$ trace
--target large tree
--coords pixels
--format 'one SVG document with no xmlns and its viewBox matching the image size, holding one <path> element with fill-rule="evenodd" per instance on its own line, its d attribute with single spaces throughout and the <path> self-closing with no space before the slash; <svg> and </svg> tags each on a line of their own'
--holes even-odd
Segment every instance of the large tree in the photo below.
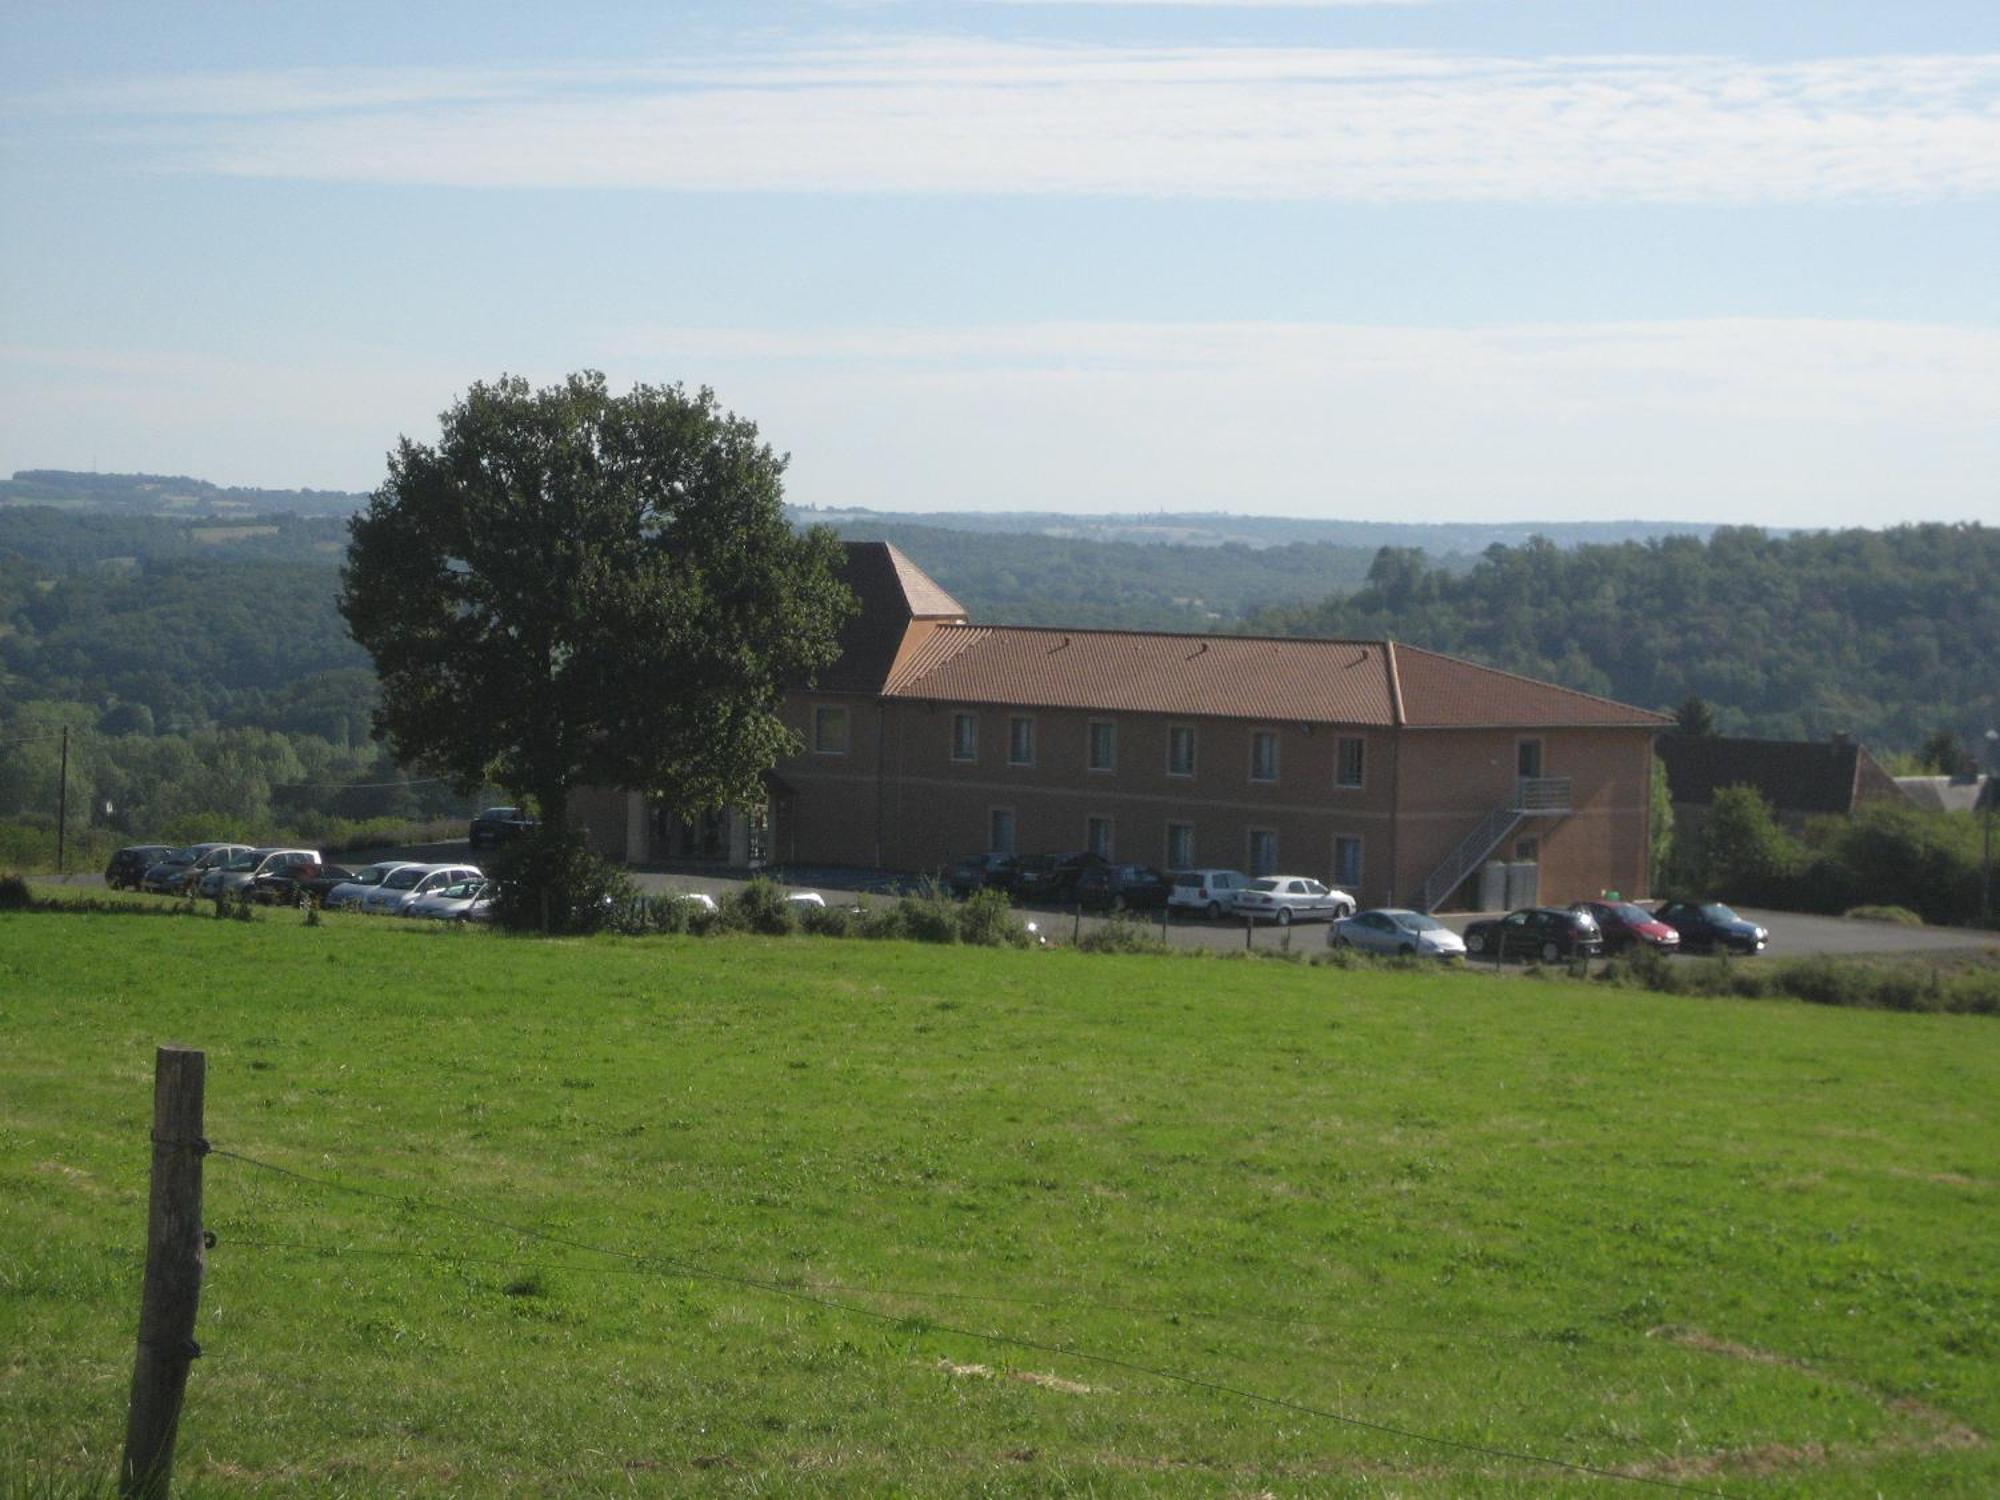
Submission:
<svg viewBox="0 0 2000 1500">
<path fill-rule="evenodd" d="M 853 596 L 836 578 L 840 544 L 829 531 L 794 532 L 782 511 L 783 459 L 760 441 L 754 425 L 719 408 L 711 391 L 640 385 L 614 396 L 600 373 L 585 372 L 538 391 L 516 376 L 475 385 L 445 414 L 436 446 L 401 440 L 367 509 L 353 519 L 339 606 L 355 639 L 374 657 L 382 693 L 373 723 L 405 761 L 445 775 L 467 790 L 488 782 L 531 797 L 553 832 L 565 829 L 571 790 L 586 785 L 624 786 L 693 809 L 758 798 L 761 773 L 796 744 L 776 714 L 785 688 L 829 664 Z"/>
</svg>

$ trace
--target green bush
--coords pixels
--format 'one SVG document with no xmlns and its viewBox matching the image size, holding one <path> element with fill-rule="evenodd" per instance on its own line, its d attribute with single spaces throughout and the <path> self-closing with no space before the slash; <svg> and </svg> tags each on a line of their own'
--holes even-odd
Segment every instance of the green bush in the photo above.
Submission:
<svg viewBox="0 0 2000 1500">
<path fill-rule="evenodd" d="M 1164 954 L 1171 951 L 1155 932 L 1152 925 L 1129 914 L 1122 914 L 1111 918 L 1083 933 L 1076 946 L 1080 951 L 1098 953 L 1139 953 Z"/>
<path fill-rule="evenodd" d="M 807 905 L 800 911 L 800 927 L 806 933 L 819 937 L 845 938 L 855 935 L 859 925 L 856 913 L 849 907 L 838 905 L 819 907 Z"/>
<path fill-rule="evenodd" d="M 1891 905 L 1862 905 L 1849 908 L 1844 914 L 1847 918 L 1883 922 L 1897 925 L 1924 926 L 1923 917 L 1906 907 Z"/>
<path fill-rule="evenodd" d="M 961 941 L 970 945 L 991 947 L 1024 946 L 1030 942 L 1029 936 L 1004 893 L 993 889 L 982 889 L 974 894 L 958 908 L 958 934 Z"/>
<path fill-rule="evenodd" d="M 797 929 L 797 909 L 780 886 L 765 877 L 756 877 L 720 900 L 716 927 L 722 931 L 744 931 L 773 936 L 789 935 Z"/>
<path fill-rule="evenodd" d="M 922 894 L 903 895 L 896 904 L 901 916 L 902 935 L 914 941 L 937 944 L 956 944 L 961 938 L 959 905 L 935 884 L 929 884 Z"/>
<path fill-rule="evenodd" d="M 33 905 L 33 896 L 25 880 L 19 874 L 10 874 L 0 878 L 0 910 L 27 910 Z"/>
</svg>

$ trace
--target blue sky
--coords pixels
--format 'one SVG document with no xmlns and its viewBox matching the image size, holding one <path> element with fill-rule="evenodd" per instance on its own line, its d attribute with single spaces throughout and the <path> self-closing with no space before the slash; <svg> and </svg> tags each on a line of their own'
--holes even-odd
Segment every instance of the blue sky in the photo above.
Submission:
<svg viewBox="0 0 2000 1500">
<path fill-rule="evenodd" d="M 1642 517 L 1817 526 L 2000 516 L 2000 7 L 1984 1 L 1395 0 L 1391 3 L 837 3 L 818 4 L 12 7 L 0 19 L 0 161 L 8 252 L 0 263 L 0 465 L 184 472 L 223 482 L 369 489 L 397 435 L 433 437 L 436 413 L 473 379 L 601 367 L 614 380 L 708 384 L 792 455 L 792 499 L 893 509 L 1218 510 L 1399 519 Z"/>
</svg>

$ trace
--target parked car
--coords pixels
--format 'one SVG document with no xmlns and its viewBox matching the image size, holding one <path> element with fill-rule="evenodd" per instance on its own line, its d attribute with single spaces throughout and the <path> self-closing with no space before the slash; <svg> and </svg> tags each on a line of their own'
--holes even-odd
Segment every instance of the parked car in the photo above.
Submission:
<svg viewBox="0 0 2000 1500">
<path fill-rule="evenodd" d="M 1519 909 L 1502 918 L 1473 922 L 1465 928 L 1463 939 L 1467 955 L 1533 958 L 1553 962 L 1602 954 L 1604 944 L 1596 922 L 1587 912 L 1545 907 Z"/>
<path fill-rule="evenodd" d="M 1018 873 L 1019 863 L 1016 855 L 1005 853 L 986 853 L 966 856 L 953 864 L 945 873 L 944 883 L 953 895 L 962 898 L 988 888 L 1011 891 Z"/>
<path fill-rule="evenodd" d="M 190 851 L 198 851 L 187 862 L 167 861 L 164 872 L 159 865 L 148 870 L 144 888 L 170 894 L 179 894 L 192 890 L 209 871 L 249 851 L 250 847 L 230 842 L 190 846 Z M 156 872 L 160 877 L 155 884 Z"/>
<path fill-rule="evenodd" d="M 377 887 L 392 873 L 409 865 L 409 861 L 390 860 L 378 862 L 356 870 L 350 880 L 330 887 L 320 902 L 326 909 L 335 910 L 358 906 L 363 897 L 371 890 Z"/>
<path fill-rule="evenodd" d="M 1717 948 L 1748 955 L 1765 951 L 1769 938 L 1768 930 L 1739 916 L 1728 906 L 1718 902 L 1668 901 L 1657 908 L 1655 914 L 1660 921 L 1677 932 L 1684 948 L 1713 952 Z"/>
<path fill-rule="evenodd" d="M 388 874 L 380 884 L 364 892 L 358 907 L 362 912 L 375 915 L 399 913 L 407 903 L 417 897 L 463 880 L 484 878 L 482 870 L 474 866 L 451 864 L 414 864 L 404 866 Z"/>
<path fill-rule="evenodd" d="M 825 908 L 827 903 L 822 895 L 815 891 L 797 891 L 786 894 L 787 904 L 801 908 Z"/>
<path fill-rule="evenodd" d="M 487 892 L 489 883 L 481 877 L 454 882 L 422 894 L 415 895 L 402 906 L 399 914 L 407 917 L 440 920 L 456 920 Z"/>
<path fill-rule="evenodd" d="M 1665 953 L 1678 951 L 1682 939 L 1676 930 L 1636 903 L 1620 901 L 1585 901 L 1571 904 L 1570 910 L 1586 912 L 1597 922 L 1607 953 L 1618 953 L 1643 945 Z"/>
<path fill-rule="evenodd" d="M 1138 865 L 1100 864 L 1081 870 L 1074 881 L 1073 895 L 1079 905 L 1094 910 L 1158 909 L 1164 907 L 1172 887 L 1166 876 L 1152 868 Z"/>
<path fill-rule="evenodd" d="M 355 880 L 359 872 L 344 865 L 320 862 L 286 864 L 258 875 L 248 887 L 251 898 L 259 903 L 281 905 L 323 904 L 329 892 L 337 886 Z"/>
<path fill-rule="evenodd" d="M 179 889 L 180 879 L 197 858 L 217 845 L 211 843 L 200 843 L 174 849 L 146 868 L 140 879 L 139 890 L 165 893 Z"/>
<path fill-rule="evenodd" d="M 1371 909 L 1336 920 L 1329 928 L 1328 943 L 1334 948 L 1350 947 L 1372 953 L 1444 959 L 1463 958 L 1467 944 L 1455 933 L 1427 914 L 1405 909 Z"/>
<path fill-rule="evenodd" d="M 1288 927 L 1296 920 L 1331 920 L 1351 914 L 1357 907 L 1353 896 L 1308 877 L 1276 875 L 1254 879 L 1237 894 L 1234 910 L 1238 914 L 1257 920 L 1269 920 Z"/>
<path fill-rule="evenodd" d="M 114 852 L 106 866 L 103 879 L 109 889 L 139 889 L 144 876 L 149 868 L 164 861 L 177 852 L 175 846 L 148 844 L 122 848 Z"/>
<path fill-rule="evenodd" d="M 1084 869 L 1107 863 L 1102 857 L 1091 851 L 1074 851 L 1066 853 L 1022 856 L 1019 860 L 1015 894 L 1023 902 L 1065 903 L 1071 899 L 1076 879 Z"/>
<path fill-rule="evenodd" d="M 518 807 L 507 806 L 487 808 L 478 813 L 469 824 L 468 843 L 470 848 L 494 847 L 533 831 L 538 827 L 538 820 Z"/>
<path fill-rule="evenodd" d="M 216 899 L 232 896 L 247 889 L 256 876 L 283 865 L 318 864 L 320 857 L 317 851 L 266 847 L 251 849 L 206 872 L 199 882 L 198 893 L 205 898 Z"/>
<path fill-rule="evenodd" d="M 1172 883 L 1167 904 L 1174 909 L 1192 910 L 1213 920 L 1233 910 L 1236 896 L 1250 881 L 1250 876 L 1234 869 L 1192 869 L 1167 872 Z"/>
</svg>

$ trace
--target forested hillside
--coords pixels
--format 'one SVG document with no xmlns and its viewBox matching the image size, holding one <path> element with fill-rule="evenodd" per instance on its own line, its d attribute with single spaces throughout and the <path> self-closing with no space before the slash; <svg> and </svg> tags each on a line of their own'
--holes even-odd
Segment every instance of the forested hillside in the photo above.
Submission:
<svg viewBox="0 0 2000 1500">
<path fill-rule="evenodd" d="M 1492 550 L 1467 574 L 1442 570 L 1415 551 L 1382 549 L 1363 589 L 1309 605 L 1263 611 L 1242 628 L 1257 632 L 1394 637 L 1638 704 L 1670 708 L 1695 693 L 1713 707 L 1720 732 L 1775 737 L 1816 737 L 1844 731 L 1882 748 L 1913 748 L 1932 728 L 1953 727 L 1970 744 L 2000 720 L 2000 531 L 1976 525 L 1925 525 L 1774 537 L 1753 528 L 1724 528 L 1706 542 L 1687 537 L 1563 550 L 1546 543 Z"/>
</svg>

